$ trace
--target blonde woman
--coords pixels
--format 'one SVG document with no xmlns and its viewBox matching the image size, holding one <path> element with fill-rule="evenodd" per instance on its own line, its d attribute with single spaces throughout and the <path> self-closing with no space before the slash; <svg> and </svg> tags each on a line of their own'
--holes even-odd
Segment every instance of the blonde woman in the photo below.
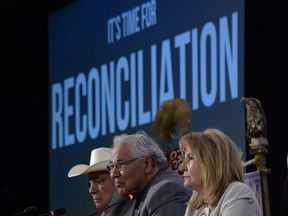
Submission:
<svg viewBox="0 0 288 216">
<path fill-rule="evenodd" d="M 183 176 L 185 186 L 194 190 L 193 194 L 186 209 L 185 216 L 244 216 L 262 216 L 260 207 L 253 190 L 247 185 L 243 183 L 244 173 L 237 147 L 229 137 L 218 129 L 208 129 L 203 132 L 191 132 L 184 135 L 180 138 L 179 145 L 180 149 L 185 157 L 180 169 L 184 172 Z"/>
</svg>

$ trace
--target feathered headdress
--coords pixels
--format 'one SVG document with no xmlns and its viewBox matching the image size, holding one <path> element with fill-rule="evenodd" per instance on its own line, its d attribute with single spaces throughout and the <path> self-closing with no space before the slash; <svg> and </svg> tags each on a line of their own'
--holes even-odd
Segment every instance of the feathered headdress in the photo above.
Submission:
<svg viewBox="0 0 288 216">
<path fill-rule="evenodd" d="M 159 137 L 167 141 L 171 141 L 173 137 L 174 138 L 178 136 L 181 136 L 186 133 L 190 131 L 192 127 L 192 112 L 190 104 L 186 101 L 182 99 L 176 99 L 173 99 L 165 101 L 160 107 L 160 109 L 157 113 L 154 121 L 152 125 L 152 129 L 156 132 Z"/>
</svg>

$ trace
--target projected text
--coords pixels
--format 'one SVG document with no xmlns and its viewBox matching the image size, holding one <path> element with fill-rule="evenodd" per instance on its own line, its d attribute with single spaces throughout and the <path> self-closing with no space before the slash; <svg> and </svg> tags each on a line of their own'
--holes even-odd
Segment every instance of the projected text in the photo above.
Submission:
<svg viewBox="0 0 288 216">
<path fill-rule="evenodd" d="M 96 139 L 99 135 L 103 136 L 120 131 L 151 123 L 158 110 L 160 104 L 165 101 L 177 97 L 190 101 L 193 110 L 197 110 L 200 106 L 209 107 L 217 103 L 221 103 L 238 97 L 238 12 L 233 12 L 230 18 L 226 16 L 220 18 L 218 23 L 208 22 L 201 28 L 194 28 L 163 40 L 158 44 L 152 44 L 148 49 L 141 49 L 123 56 L 97 67 L 92 67 L 88 73 L 80 73 L 76 76 L 70 77 L 61 82 L 54 83 L 51 90 L 52 134 L 52 149 L 62 148 L 71 145 L 84 142 L 86 138 Z"/>
<path fill-rule="evenodd" d="M 113 43 L 115 39 L 118 40 L 129 36 L 154 25 L 157 23 L 156 4 L 156 0 L 152 0 L 147 2 L 128 11 L 124 12 L 120 15 L 114 17 L 108 20 L 107 25 L 108 44 L 109 44 Z"/>
</svg>

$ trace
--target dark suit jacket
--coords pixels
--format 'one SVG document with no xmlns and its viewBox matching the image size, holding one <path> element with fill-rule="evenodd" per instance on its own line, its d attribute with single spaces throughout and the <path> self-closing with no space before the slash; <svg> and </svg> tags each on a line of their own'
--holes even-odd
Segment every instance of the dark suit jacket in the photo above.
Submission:
<svg viewBox="0 0 288 216">
<path fill-rule="evenodd" d="M 127 215 L 132 216 L 133 206 L 135 205 L 133 200 L 131 200 L 127 197 L 125 197 L 121 195 L 117 192 L 116 191 L 111 199 L 109 206 L 110 205 L 114 205 L 109 208 L 109 216 L 123 216 Z"/>
<path fill-rule="evenodd" d="M 138 202 L 130 200 L 130 210 L 129 206 L 121 207 L 119 204 L 118 209 L 113 209 L 113 213 L 111 210 L 111 216 L 169 216 L 173 216 L 177 215 L 181 216 L 185 214 L 186 207 L 189 200 L 192 194 L 192 190 L 185 187 L 183 179 L 177 172 L 172 170 L 170 168 L 166 168 L 161 170 L 154 178 L 143 193 L 143 196 L 137 200 Z M 131 201 L 134 204 L 131 207 Z"/>
</svg>

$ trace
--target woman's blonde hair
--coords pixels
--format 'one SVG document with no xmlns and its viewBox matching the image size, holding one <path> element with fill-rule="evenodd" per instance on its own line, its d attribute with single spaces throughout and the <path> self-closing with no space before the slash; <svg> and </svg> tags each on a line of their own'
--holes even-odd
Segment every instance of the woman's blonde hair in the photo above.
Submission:
<svg viewBox="0 0 288 216">
<path fill-rule="evenodd" d="M 202 173 L 204 188 L 205 192 L 201 193 L 194 191 L 189 203 L 192 208 L 197 209 L 209 201 L 210 205 L 214 207 L 218 204 L 219 200 L 230 183 L 234 181 L 244 181 L 244 177 L 242 163 L 238 149 L 235 143 L 224 133 L 217 129 L 210 128 L 202 132 L 190 132 L 180 137 L 179 146 L 181 150 L 189 148 L 192 152 L 195 160 L 200 166 Z"/>
</svg>

